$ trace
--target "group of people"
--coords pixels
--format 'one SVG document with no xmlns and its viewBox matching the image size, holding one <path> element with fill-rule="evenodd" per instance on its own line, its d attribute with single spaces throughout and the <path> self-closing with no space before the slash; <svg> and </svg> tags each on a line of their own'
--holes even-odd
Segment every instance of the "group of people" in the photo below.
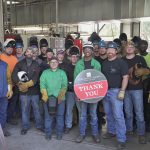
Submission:
<svg viewBox="0 0 150 150">
<path fill-rule="evenodd" d="M 52 131 L 55 127 L 56 133 L 56 139 L 61 140 L 64 133 L 69 133 L 72 128 L 74 122 L 79 123 L 79 135 L 76 140 L 77 143 L 81 143 L 84 139 L 86 135 L 86 129 L 88 122 L 91 126 L 91 133 L 94 141 L 98 143 L 102 140 L 100 139 L 102 124 L 105 122 L 104 115 L 106 116 L 107 128 L 107 132 L 101 136 L 105 139 L 116 137 L 118 142 L 118 149 L 122 149 L 125 147 L 127 136 L 131 136 L 136 128 L 139 139 L 139 143 L 146 144 L 145 132 L 150 130 L 150 84 L 149 80 L 150 68 L 150 55 L 147 51 L 148 47 L 148 42 L 137 37 L 134 37 L 131 41 L 127 41 L 127 37 L 125 33 L 122 33 L 119 38 L 109 42 L 103 41 L 96 33 L 92 33 L 91 37 L 88 40 L 82 47 L 83 57 L 80 56 L 81 51 L 74 43 L 72 39 L 67 39 L 65 44 L 66 50 L 58 50 L 55 55 L 51 48 L 48 48 L 48 43 L 46 39 L 41 39 L 40 44 L 40 56 L 36 37 L 30 37 L 29 47 L 23 53 L 23 42 L 20 40 L 6 39 L 3 45 L 3 51 L 0 55 L 0 122 L 5 136 L 9 136 L 10 134 L 6 128 L 6 122 L 16 125 L 16 121 L 13 116 L 21 111 L 22 126 L 21 133 L 23 136 L 27 133 L 30 127 L 30 116 L 35 118 L 36 129 L 45 132 L 45 139 L 50 140 L 52 136 Z M 108 90 L 106 95 L 102 101 L 94 103 L 87 103 L 79 99 L 74 92 L 74 81 L 78 74 L 87 69 L 96 69 L 104 74 L 108 82 Z M 14 47 L 16 50 L 16 54 L 12 55 Z M 90 122 L 86 121 L 88 116 L 90 118 Z"/>
</svg>

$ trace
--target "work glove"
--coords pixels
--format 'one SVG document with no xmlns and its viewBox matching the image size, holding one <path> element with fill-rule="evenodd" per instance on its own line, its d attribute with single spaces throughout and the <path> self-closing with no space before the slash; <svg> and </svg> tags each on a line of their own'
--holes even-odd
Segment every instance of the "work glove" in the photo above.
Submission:
<svg viewBox="0 0 150 150">
<path fill-rule="evenodd" d="M 8 86 L 8 90 L 7 95 L 6 95 L 9 100 L 12 96 L 13 94 L 12 88 L 12 85 L 9 84 Z"/>
<path fill-rule="evenodd" d="M 66 92 L 66 89 L 61 89 L 59 93 L 57 98 L 58 102 L 58 104 L 60 104 Z"/>
<path fill-rule="evenodd" d="M 150 74 L 150 70 L 146 68 L 137 68 L 135 71 L 135 76 L 138 77 L 146 75 L 149 75 Z"/>
<path fill-rule="evenodd" d="M 22 82 L 20 82 L 19 81 L 18 86 L 20 92 L 24 92 L 24 93 L 28 91 L 28 89 L 27 85 Z"/>
<path fill-rule="evenodd" d="M 31 80 L 27 82 L 20 82 L 18 83 L 19 91 L 23 92 L 27 92 L 29 87 L 32 87 L 34 84 L 32 80 Z"/>
<path fill-rule="evenodd" d="M 42 96 L 42 100 L 46 103 L 48 100 L 48 95 L 46 89 L 42 89 L 41 92 Z"/>
<path fill-rule="evenodd" d="M 125 91 L 124 90 L 120 90 L 118 94 L 118 98 L 119 100 L 123 100 L 125 96 Z"/>
</svg>

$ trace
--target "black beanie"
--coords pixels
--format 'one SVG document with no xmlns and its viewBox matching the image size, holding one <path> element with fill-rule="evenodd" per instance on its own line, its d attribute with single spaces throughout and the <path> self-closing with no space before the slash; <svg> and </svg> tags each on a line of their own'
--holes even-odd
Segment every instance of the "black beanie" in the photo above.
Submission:
<svg viewBox="0 0 150 150">
<path fill-rule="evenodd" d="M 48 47 L 48 43 L 46 39 L 44 38 L 40 40 L 40 48 L 43 47 Z"/>
</svg>

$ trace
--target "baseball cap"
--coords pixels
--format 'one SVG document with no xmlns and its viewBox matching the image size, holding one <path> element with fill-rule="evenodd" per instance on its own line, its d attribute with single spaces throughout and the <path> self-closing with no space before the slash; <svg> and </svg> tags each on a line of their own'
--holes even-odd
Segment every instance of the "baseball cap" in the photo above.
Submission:
<svg viewBox="0 0 150 150">
<path fill-rule="evenodd" d="M 92 42 L 89 41 L 83 45 L 83 49 L 87 48 L 87 47 L 92 49 L 93 51 L 94 48 Z"/>
<path fill-rule="evenodd" d="M 61 54 L 65 54 L 65 51 L 61 49 L 57 51 L 56 55 Z"/>
<path fill-rule="evenodd" d="M 105 40 L 104 42 L 103 40 L 99 42 L 99 48 L 106 48 L 106 45 Z"/>
<path fill-rule="evenodd" d="M 23 48 L 23 45 L 20 43 L 16 43 L 16 48 Z"/>
<path fill-rule="evenodd" d="M 112 42 L 108 42 L 107 46 L 107 50 L 109 48 L 113 48 L 117 50 L 117 44 L 116 43 L 111 41 Z"/>
</svg>

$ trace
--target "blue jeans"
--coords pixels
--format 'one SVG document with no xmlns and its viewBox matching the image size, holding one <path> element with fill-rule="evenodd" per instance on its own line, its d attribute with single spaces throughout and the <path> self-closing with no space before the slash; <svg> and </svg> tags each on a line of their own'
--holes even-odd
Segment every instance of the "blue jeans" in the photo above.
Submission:
<svg viewBox="0 0 150 150">
<path fill-rule="evenodd" d="M 5 97 L 1 98 L 0 99 L 0 123 L 3 129 L 5 126 L 7 117 L 7 113 L 8 99 Z"/>
<path fill-rule="evenodd" d="M 29 129 L 29 125 L 30 111 L 30 106 L 32 106 L 35 119 L 36 124 L 36 128 L 40 129 L 41 127 L 42 129 L 42 121 L 39 108 L 39 95 L 20 95 L 21 106 L 22 116 L 22 128 L 25 129 Z"/>
<path fill-rule="evenodd" d="M 13 96 L 12 97 L 8 102 L 7 117 L 7 121 L 11 120 L 12 118 L 13 120 L 14 114 L 15 112 L 19 112 L 20 111 L 16 109 L 17 107 L 17 102 L 19 98 L 19 94 L 17 93 L 13 93 Z"/>
<path fill-rule="evenodd" d="M 116 134 L 117 138 L 118 141 L 121 142 L 125 142 L 126 140 L 126 129 L 124 116 L 123 111 L 123 101 L 118 100 L 117 98 L 119 90 L 120 89 L 109 89 L 107 92 L 107 93 L 103 101 L 104 109 L 106 115 L 107 121 L 107 132 L 109 133 Z"/>
<path fill-rule="evenodd" d="M 97 103 L 90 103 L 80 102 L 80 109 L 81 107 L 79 118 L 79 127 L 80 135 L 83 135 L 84 137 L 85 133 L 85 132 L 87 124 L 87 112 L 88 106 L 89 104 L 89 109 L 90 117 L 91 120 L 90 121 L 92 133 L 92 135 L 97 135 L 98 133 L 98 122 L 96 110 L 97 110 Z"/>
<path fill-rule="evenodd" d="M 144 119 L 143 104 L 143 90 L 127 90 L 125 95 L 124 104 L 125 111 L 126 117 L 126 123 L 127 131 L 133 131 L 133 107 L 136 115 L 137 130 L 139 135 L 145 135 L 145 123 Z"/>
<path fill-rule="evenodd" d="M 72 126 L 72 124 L 73 112 L 72 113 L 73 109 L 74 105 L 75 105 L 76 97 L 74 92 L 67 92 L 66 97 L 66 109 L 65 120 L 65 124 L 67 128 L 71 128 Z"/>
<path fill-rule="evenodd" d="M 44 103 L 45 120 L 45 133 L 49 135 L 53 134 L 52 133 L 52 126 L 53 120 L 56 116 L 56 131 L 57 135 L 60 134 L 60 135 L 63 134 L 64 126 L 64 117 L 65 107 L 65 103 L 63 100 L 59 105 L 58 103 L 56 115 L 50 115 L 48 111 L 48 107 L 47 103 Z"/>
</svg>

